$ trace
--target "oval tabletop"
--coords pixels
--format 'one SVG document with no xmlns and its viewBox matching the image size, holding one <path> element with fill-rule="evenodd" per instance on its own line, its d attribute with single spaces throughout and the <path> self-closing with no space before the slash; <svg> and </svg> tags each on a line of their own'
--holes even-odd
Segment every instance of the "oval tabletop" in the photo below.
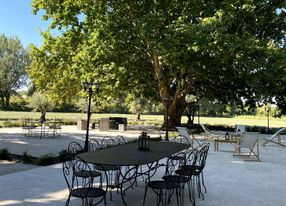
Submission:
<svg viewBox="0 0 286 206">
<path fill-rule="evenodd" d="M 159 160 L 181 151 L 189 148 L 191 145 L 173 142 L 150 142 L 150 151 L 139 151 L 137 142 L 134 143 L 129 143 L 125 144 L 89 152 L 82 153 L 77 156 L 85 161 L 89 163 L 103 165 L 126 166 L 137 165 L 141 165 L 151 163 Z"/>
</svg>

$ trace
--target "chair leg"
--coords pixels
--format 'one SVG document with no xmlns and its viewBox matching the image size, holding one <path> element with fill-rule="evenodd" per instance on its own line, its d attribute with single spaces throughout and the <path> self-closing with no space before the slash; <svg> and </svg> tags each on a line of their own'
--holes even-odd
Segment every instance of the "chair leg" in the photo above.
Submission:
<svg viewBox="0 0 286 206">
<path fill-rule="evenodd" d="M 201 174 L 202 184 L 205 190 L 205 193 L 207 193 L 207 191 L 204 181 L 203 169 L 201 172 Z"/>
<path fill-rule="evenodd" d="M 145 206 L 145 202 L 147 193 L 147 188 L 148 186 L 146 184 L 145 189 L 143 201 L 143 206 Z"/>
<path fill-rule="evenodd" d="M 179 198 L 181 194 L 179 194 L 181 189 L 182 188 L 177 188 L 176 191 L 176 197 L 177 205 L 180 206 L 181 205 L 180 198 Z"/>
<path fill-rule="evenodd" d="M 68 197 L 68 198 L 65 204 L 65 206 L 69 206 L 70 198 L 70 193 Z"/>
<path fill-rule="evenodd" d="M 199 199 L 200 197 L 201 195 L 203 200 L 204 200 L 204 194 L 202 192 L 200 178 L 199 174 L 196 178 L 197 180 L 197 188 L 199 195 Z"/>
<path fill-rule="evenodd" d="M 182 187 L 181 185 L 179 192 L 181 193 L 179 193 L 181 201 L 180 201 L 182 206 L 184 206 L 184 191 L 185 185 L 183 182 Z"/>
<path fill-rule="evenodd" d="M 189 198 L 193 206 L 195 206 L 195 198 L 192 184 L 192 180 L 191 180 L 187 183 L 188 185 Z"/>
</svg>

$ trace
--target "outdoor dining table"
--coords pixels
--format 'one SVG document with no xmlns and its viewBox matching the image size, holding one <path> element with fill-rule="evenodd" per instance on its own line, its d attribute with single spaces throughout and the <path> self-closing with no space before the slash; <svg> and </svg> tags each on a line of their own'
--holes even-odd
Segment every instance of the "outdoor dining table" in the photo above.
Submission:
<svg viewBox="0 0 286 206">
<path fill-rule="evenodd" d="M 58 132 L 61 128 L 62 121 L 54 120 L 56 121 L 46 121 L 42 122 L 38 121 L 25 121 L 24 124 L 23 129 L 27 130 L 27 132 L 24 132 L 24 136 L 28 136 L 39 135 L 39 137 L 46 136 L 48 135 L 49 130 L 51 130 L 54 137 L 57 133 L 57 135 L 61 135 Z"/>
<path fill-rule="evenodd" d="M 181 151 L 189 148 L 190 145 L 180 143 L 160 141 L 161 142 L 150 142 L 150 151 L 142 151 L 138 150 L 138 142 L 124 144 L 111 147 L 90 152 L 81 153 L 77 156 L 85 161 L 85 162 L 98 165 L 126 166 L 130 166 L 128 170 L 125 174 L 121 174 L 122 178 L 118 184 L 121 192 L 121 197 L 125 206 L 127 204 L 124 198 L 124 193 L 128 188 L 132 187 L 136 179 L 140 175 L 149 175 L 151 169 L 155 170 L 158 168 L 150 165 L 155 163 L 164 158 L 168 157 Z M 138 169 L 140 165 L 147 165 L 149 164 L 149 171 L 145 172 L 139 172 Z M 123 190 L 123 185 L 129 182 L 130 184 L 128 187 Z M 133 182 L 131 183 L 131 179 Z"/>
</svg>

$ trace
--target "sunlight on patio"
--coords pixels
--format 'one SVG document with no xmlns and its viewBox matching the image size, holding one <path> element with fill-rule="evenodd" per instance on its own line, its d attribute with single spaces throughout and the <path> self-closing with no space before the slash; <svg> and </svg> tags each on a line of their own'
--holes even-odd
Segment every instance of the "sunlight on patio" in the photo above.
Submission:
<svg viewBox="0 0 286 206">
<path fill-rule="evenodd" d="M 11 205 L 21 204 L 23 201 L 13 200 L 6 200 L 4 201 L 0 201 L 0 206 Z"/>
</svg>

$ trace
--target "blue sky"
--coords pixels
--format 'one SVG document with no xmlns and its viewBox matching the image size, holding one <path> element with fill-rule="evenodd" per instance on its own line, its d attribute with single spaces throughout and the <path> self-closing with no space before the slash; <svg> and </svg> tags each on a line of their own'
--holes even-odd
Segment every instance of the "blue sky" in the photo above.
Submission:
<svg viewBox="0 0 286 206">
<path fill-rule="evenodd" d="M 18 37 L 26 48 L 31 42 L 39 46 L 42 44 L 42 38 L 40 34 L 40 30 L 44 30 L 48 27 L 49 23 L 42 20 L 40 15 L 33 15 L 31 11 L 32 11 L 30 4 L 32 0 L 0 0 L 0 33 L 3 33 L 8 36 L 18 36 Z"/>
</svg>

